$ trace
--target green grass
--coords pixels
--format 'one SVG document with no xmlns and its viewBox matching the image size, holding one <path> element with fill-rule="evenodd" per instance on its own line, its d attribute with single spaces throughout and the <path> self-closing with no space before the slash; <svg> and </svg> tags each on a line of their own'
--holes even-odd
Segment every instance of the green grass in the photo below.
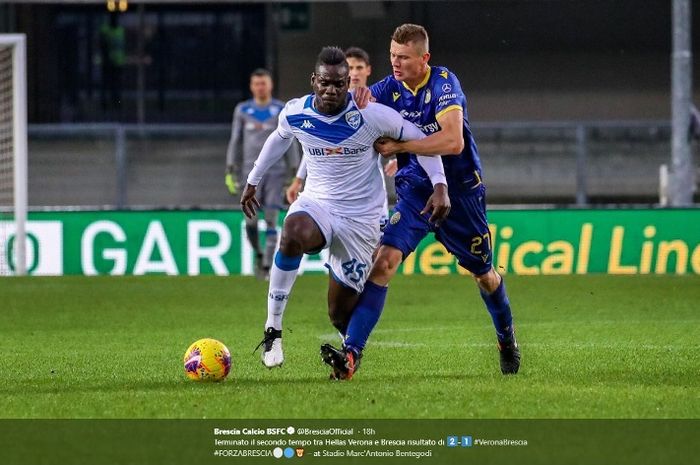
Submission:
<svg viewBox="0 0 700 465">
<path fill-rule="evenodd" d="M 0 278 L 0 394 L 3 400 L 0 417 L 9 418 L 700 418 L 700 366 L 698 329 L 700 325 L 700 279 L 696 277 L 613 277 L 607 276 L 511 277 L 507 279 L 523 355 L 522 371 L 516 376 L 501 376 L 490 319 L 472 282 L 465 277 L 398 277 L 391 286 L 386 311 L 370 341 L 360 370 L 352 382 L 330 382 L 317 350 L 323 341 L 338 342 L 325 311 L 326 276 L 299 277 L 285 317 L 285 365 L 282 369 L 266 370 L 252 351 L 260 339 L 265 316 L 266 284 L 243 277 Z M 202 336 L 222 339 L 233 353 L 232 375 L 222 384 L 201 384 L 186 380 L 181 361 L 186 346 Z"/>
</svg>

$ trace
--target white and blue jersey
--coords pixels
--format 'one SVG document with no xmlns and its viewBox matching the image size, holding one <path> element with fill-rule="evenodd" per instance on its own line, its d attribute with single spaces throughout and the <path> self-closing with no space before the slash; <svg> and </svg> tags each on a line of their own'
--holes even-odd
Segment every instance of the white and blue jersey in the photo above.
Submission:
<svg viewBox="0 0 700 465">
<path fill-rule="evenodd" d="M 322 202 L 334 214 L 350 217 L 366 217 L 378 220 L 383 214 L 385 194 L 382 177 L 377 167 L 378 154 L 373 147 L 374 140 L 383 136 L 399 139 L 409 138 L 414 139 L 423 137 L 416 127 L 402 118 L 398 113 L 380 104 L 372 103 L 362 110 L 358 109 L 353 100 L 349 97 L 344 109 L 340 113 L 331 116 L 320 113 L 314 107 L 314 94 L 289 101 L 281 113 L 277 130 L 281 138 L 289 139 L 294 136 L 300 142 L 307 165 L 307 177 L 304 190 L 301 195 Z"/>
<path fill-rule="evenodd" d="M 476 144 L 470 129 L 467 110 L 466 97 L 456 76 L 446 68 L 438 66 L 431 66 L 422 82 L 414 90 L 391 75 L 369 87 L 372 95 L 377 101 L 398 111 L 402 117 L 418 126 L 426 136 L 441 130 L 437 118 L 450 111 L 461 109 L 463 116 L 463 126 L 464 148 L 460 155 L 442 156 L 445 172 L 450 190 L 466 186 L 472 187 L 480 183 L 481 175 L 481 165 Z M 416 161 L 415 155 L 400 154 L 397 158 L 399 169 L 396 178 L 398 183 L 402 178 L 409 178 L 415 186 L 416 182 L 424 184 L 425 188 L 431 190 L 431 185 L 424 172 Z"/>
</svg>

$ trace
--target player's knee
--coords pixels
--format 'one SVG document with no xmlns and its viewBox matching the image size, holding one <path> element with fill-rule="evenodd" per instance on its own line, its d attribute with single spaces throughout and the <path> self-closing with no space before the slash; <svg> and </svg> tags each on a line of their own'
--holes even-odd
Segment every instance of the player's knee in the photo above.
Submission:
<svg viewBox="0 0 700 465">
<path fill-rule="evenodd" d="M 396 249 L 385 247 L 381 247 L 373 265 L 372 272 L 372 278 L 380 278 L 389 279 L 394 275 L 400 264 L 402 256 L 400 251 Z"/>
<path fill-rule="evenodd" d="M 282 233 L 280 241 L 280 249 L 285 255 L 292 256 L 297 256 L 303 254 L 308 248 L 313 239 L 313 225 L 309 224 L 310 219 L 300 215 L 295 215 L 287 218 Z"/>
<path fill-rule="evenodd" d="M 499 274 L 492 268 L 488 272 L 481 275 L 475 275 L 474 278 L 481 289 L 482 289 L 488 293 L 492 293 L 497 289 L 500 284 L 501 279 Z"/>
<path fill-rule="evenodd" d="M 291 256 L 298 256 L 304 253 L 304 246 L 303 242 L 294 232 L 294 230 L 290 231 L 285 227 L 282 232 L 279 249 L 284 255 Z"/>
</svg>

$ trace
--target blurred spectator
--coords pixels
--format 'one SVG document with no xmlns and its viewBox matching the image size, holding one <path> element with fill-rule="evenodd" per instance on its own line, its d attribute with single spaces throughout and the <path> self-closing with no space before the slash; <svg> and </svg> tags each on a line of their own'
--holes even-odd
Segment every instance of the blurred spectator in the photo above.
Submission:
<svg viewBox="0 0 700 465">
<path fill-rule="evenodd" d="M 104 23 L 100 29 L 100 47 L 102 70 L 101 90 L 102 106 L 103 110 L 107 110 L 108 107 L 115 108 L 119 108 L 121 102 L 122 80 L 122 74 L 126 59 L 125 48 L 125 32 L 123 27 L 119 25 L 118 14 L 112 12 L 109 16 L 109 21 Z"/>
</svg>

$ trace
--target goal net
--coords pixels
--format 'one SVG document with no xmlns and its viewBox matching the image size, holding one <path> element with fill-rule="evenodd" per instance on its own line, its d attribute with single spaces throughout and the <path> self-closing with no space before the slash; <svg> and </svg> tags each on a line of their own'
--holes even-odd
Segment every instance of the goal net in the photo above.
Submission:
<svg viewBox="0 0 700 465">
<path fill-rule="evenodd" d="M 26 105 L 26 63 L 25 36 L 21 34 L 0 34 L 0 276 L 26 274 L 27 165 L 27 128 Z"/>
</svg>

